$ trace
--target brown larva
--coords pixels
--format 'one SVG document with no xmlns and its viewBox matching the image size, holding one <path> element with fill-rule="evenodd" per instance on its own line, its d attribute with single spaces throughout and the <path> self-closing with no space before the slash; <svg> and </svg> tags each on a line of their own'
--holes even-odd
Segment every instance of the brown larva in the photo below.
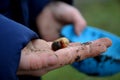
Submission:
<svg viewBox="0 0 120 80">
<path fill-rule="evenodd" d="M 52 43 L 52 50 L 56 51 L 56 50 L 64 48 L 68 46 L 69 42 L 69 40 L 68 39 L 63 37 L 64 38 L 60 38 L 56 40 Z"/>
</svg>

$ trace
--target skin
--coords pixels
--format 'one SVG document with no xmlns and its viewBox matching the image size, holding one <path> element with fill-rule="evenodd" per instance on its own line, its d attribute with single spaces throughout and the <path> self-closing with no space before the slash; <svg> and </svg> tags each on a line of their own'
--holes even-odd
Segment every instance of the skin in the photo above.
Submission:
<svg viewBox="0 0 120 80">
<path fill-rule="evenodd" d="M 59 38 L 60 37 L 59 34 L 61 29 L 63 25 L 70 23 L 74 24 L 75 28 L 75 32 L 77 35 L 83 30 L 86 25 L 86 22 L 79 11 L 75 8 L 74 7 L 62 2 L 54 2 L 56 3 L 51 3 L 46 6 L 41 13 L 37 16 L 36 20 L 37 28 L 38 26 L 39 35 L 41 35 L 44 40 L 38 39 L 33 40 L 31 41 L 23 48 L 21 52 L 21 56 L 19 66 L 17 73 L 17 75 L 25 75 L 40 76 L 45 74 L 48 72 L 61 67 L 72 63 L 76 61 L 80 61 L 89 57 L 93 57 L 102 54 L 100 53 L 106 51 L 107 47 L 111 45 L 111 41 L 108 39 L 102 39 L 92 42 L 92 44 L 88 45 L 77 43 L 70 43 L 68 47 L 55 51 L 52 50 L 51 47 L 52 42 L 46 42 L 48 41 L 52 41 Z"/>
<path fill-rule="evenodd" d="M 45 10 L 41 11 L 43 12 L 39 14 L 36 20 L 37 28 L 38 26 L 39 35 L 43 36 L 42 37 L 42 39 L 49 41 L 52 41 L 58 39 L 60 36 L 60 31 L 63 25 L 64 26 L 66 24 L 74 24 L 75 32 L 78 36 L 79 35 L 81 31 L 85 28 L 86 24 L 86 22 L 79 11 L 74 7 L 65 3 L 61 2 L 54 2 L 49 4 L 43 9 Z"/>
<path fill-rule="evenodd" d="M 33 40 L 30 42 L 28 44 L 22 51 L 21 56 L 19 68 L 17 74 L 20 75 L 25 75 L 40 76 L 46 74 L 48 72 L 61 67 L 66 65 L 71 64 L 74 62 L 83 60 L 89 57 L 93 57 L 101 54 L 101 53 L 106 51 L 107 47 L 108 47 L 112 44 L 110 40 L 106 38 L 101 38 L 103 39 L 99 39 L 95 41 L 93 41 L 89 43 L 79 44 L 81 43 L 70 43 L 66 48 L 60 49 L 56 51 L 53 51 L 51 48 L 51 46 L 52 42 L 48 42 L 40 39 Z"/>
</svg>

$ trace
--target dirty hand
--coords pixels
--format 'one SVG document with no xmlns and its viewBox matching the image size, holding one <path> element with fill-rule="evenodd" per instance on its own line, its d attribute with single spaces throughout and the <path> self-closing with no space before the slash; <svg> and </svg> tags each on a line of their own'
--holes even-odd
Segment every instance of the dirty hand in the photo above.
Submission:
<svg viewBox="0 0 120 80">
<path fill-rule="evenodd" d="M 43 37 L 41 38 L 48 41 L 52 41 L 60 37 L 60 31 L 63 25 L 64 26 L 66 24 L 74 24 L 75 28 L 75 32 L 77 35 L 80 34 L 80 33 L 86 25 L 86 22 L 79 11 L 74 7 L 70 5 L 63 2 L 53 2 L 49 4 L 43 9 L 43 10 L 37 17 L 36 21 L 38 30 L 40 35 Z"/>
<path fill-rule="evenodd" d="M 94 41 L 81 44 L 82 43 L 69 43 L 67 47 L 65 48 L 60 49 L 55 51 L 51 49 L 51 46 L 52 42 L 47 42 L 43 40 L 39 39 L 33 40 L 30 42 L 28 44 L 21 52 L 21 57 L 19 67 L 17 74 L 18 75 L 25 75 L 40 76 L 50 71 L 66 65 L 71 64 L 74 62 L 79 61 L 80 61 L 89 57 L 93 57 L 101 54 L 101 53 L 106 51 L 107 47 L 109 47 L 111 45 L 111 41 L 109 39 L 105 38 L 102 38 Z"/>
</svg>

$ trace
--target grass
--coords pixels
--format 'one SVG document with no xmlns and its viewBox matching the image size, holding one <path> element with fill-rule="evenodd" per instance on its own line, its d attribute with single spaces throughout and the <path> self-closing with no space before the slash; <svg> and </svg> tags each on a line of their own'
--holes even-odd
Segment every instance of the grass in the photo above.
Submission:
<svg viewBox="0 0 120 80">
<path fill-rule="evenodd" d="M 116 74 L 112 76 L 106 77 L 96 77 L 88 76 L 84 74 L 79 72 L 70 66 L 68 66 L 70 65 L 66 66 L 62 68 L 52 71 L 42 77 L 43 79 L 41 80 L 120 80 L 120 74 Z"/>
<path fill-rule="evenodd" d="M 93 26 L 106 30 L 115 34 L 119 36 L 120 36 L 120 9 L 119 10 L 120 6 L 120 1 L 118 0 L 73 0 L 75 1 L 75 5 L 81 12 L 86 20 L 88 24 L 89 25 Z M 84 74 L 79 72 L 70 66 L 68 66 L 70 65 L 66 66 L 62 68 L 52 71 L 42 77 L 43 79 L 44 80 L 120 80 L 120 74 L 116 74 L 112 76 L 106 77 L 94 77 L 88 76 Z"/>
<path fill-rule="evenodd" d="M 117 1 L 119 0 L 107 0 L 106 2 L 104 1 L 105 2 L 100 2 L 100 0 L 90 0 L 94 2 L 81 4 L 80 1 L 76 0 L 75 4 L 76 6 L 81 12 L 86 20 L 88 24 L 89 25 L 101 28 L 111 32 L 115 34 L 120 35 L 119 28 L 120 30 L 120 8 L 119 10 L 120 6 L 120 2 Z M 87 1 L 89 0 L 84 0 Z"/>
</svg>

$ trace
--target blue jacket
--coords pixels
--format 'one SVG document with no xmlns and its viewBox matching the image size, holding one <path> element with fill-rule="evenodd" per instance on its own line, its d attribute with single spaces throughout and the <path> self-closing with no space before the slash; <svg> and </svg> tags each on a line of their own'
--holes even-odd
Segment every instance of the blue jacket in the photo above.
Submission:
<svg viewBox="0 0 120 80">
<path fill-rule="evenodd" d="M 41 78 L 37 77 L 26 76 L 17 76 L 16 74 L 18 67 L 21 53 L 21 49 L 25 47 L 26 45 L 31 39 L 38 38 L 37 34 L 33 31 L 36 31 L 35 22 L 35 18 L 41 11 L 44 7 L 46 5 L 51 1 L 49 0 L 11 0 L 0 0 L 0 80 L 18 80 L 18 77 L 19 77 L 19 80 L 38 80 Z M 72 2 L 68 0 L 67 0 L 65 1 L 68 2 Z"/>
</svg>

